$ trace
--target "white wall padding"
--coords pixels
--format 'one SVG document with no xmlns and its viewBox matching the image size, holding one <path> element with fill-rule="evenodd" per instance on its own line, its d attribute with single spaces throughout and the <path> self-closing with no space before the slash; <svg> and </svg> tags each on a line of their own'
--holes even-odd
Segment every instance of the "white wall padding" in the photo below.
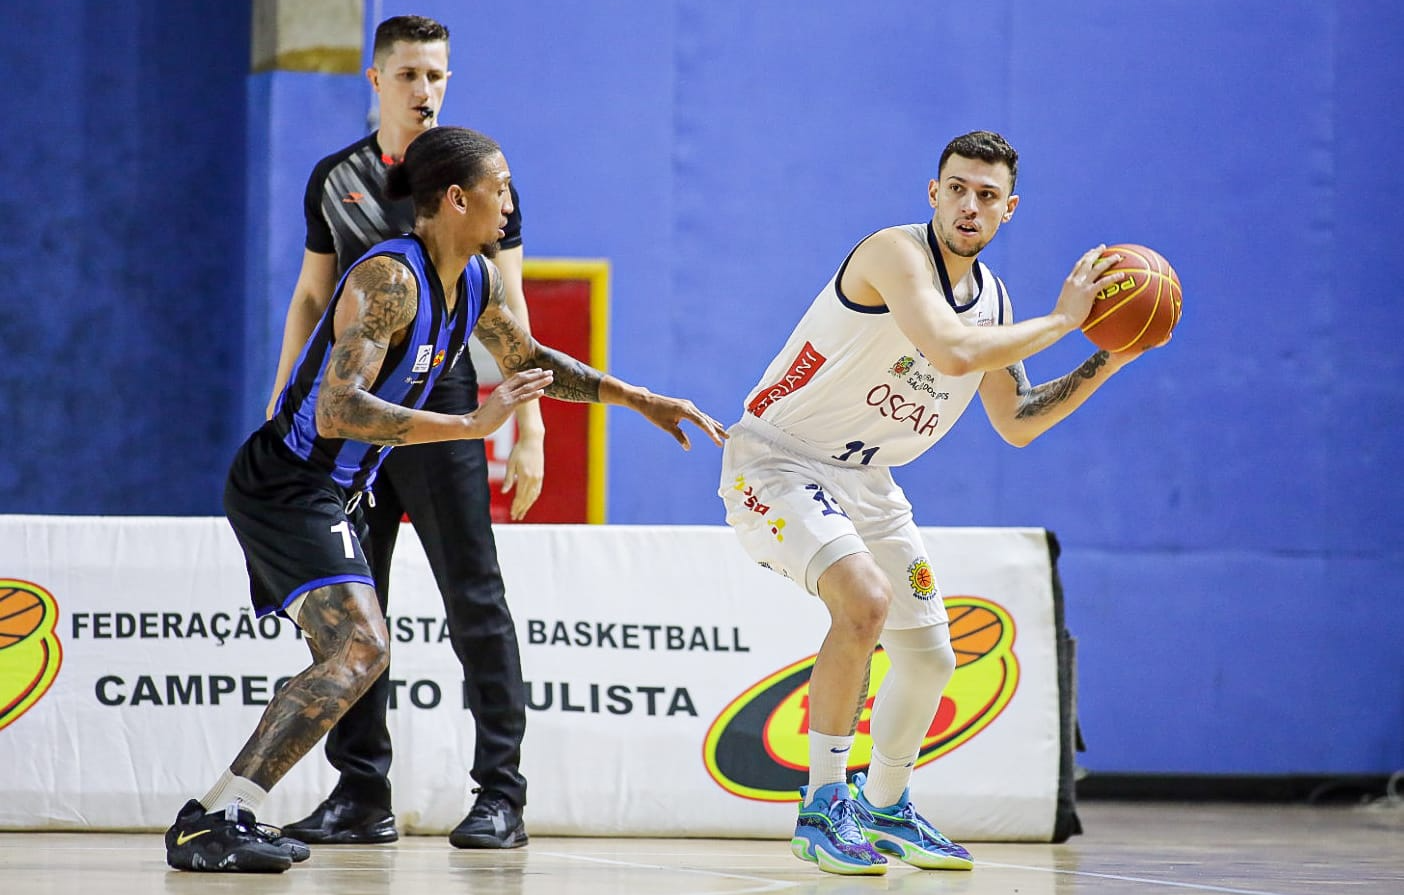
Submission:
<svg viewBox="0 0 1404 895">
<path fill-rule="evenodd" d="M 803 778 L 807 671 L 828 623 L 823 606 L 795 585 L 750 563 L 725 527 L 509 526 L 495 532 L 530 689 L 523 771 L 529 781 L 528 827 L 533 834 L 788 837 L 793 828 L 795 787 Z M 164 829 L 185 799 L 203 794 L 244 743 L 278 681 L 306 667 L 310 655 L 290 623 L 252 619 L 242 556 L 223 518 L 0 517 L 0 829 Z M 1060 729 L 1051 560 L 1045 531 L 1034 529 L 931 529 L 924 531 L 962 660 L 933 725 L 911 788 L 924 815 L 957 839 L 1048 841 L 1053 829 L 1059 769 Z M 391 594 L 392 677 L 399 682 L 392 717 L 394 806 L 405 833 L 446 833 L 468 807 L 473 728 L 462 699 L 461 670 L 446 638 L 443 608 L 418 541 L 408 527 L 399 540 Z M 279 824 L 305 815 L 335 782 L 319 746 L 276 787 L 260 819 Z M 870 744 L 860 735 L 854 766 L 865 762 Z M 887 664 L 880 654 L 874 665 L 874 688 Z"/>
</svg>

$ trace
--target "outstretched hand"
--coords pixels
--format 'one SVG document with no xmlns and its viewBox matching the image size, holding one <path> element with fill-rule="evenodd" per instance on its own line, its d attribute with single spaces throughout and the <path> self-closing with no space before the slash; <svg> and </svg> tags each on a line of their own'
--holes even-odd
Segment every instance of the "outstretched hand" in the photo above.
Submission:
<svg viewBox="0 0 1404 895">
<path fill-rule="evenodd" d="M 541 398 L 554 379 L 552 371 L 535 368 L 515 373 L 497 386 L 475 411 L 465 416 L 471 417 L 473 438 L 483 438 L 495 431 L 512 415 L 518 405 Z"/>
<path fill-rule="evenodd" d="M 698 409 L 691 400 L 674 398 L 661 395 L 651 394 L 638 408 L 639 412 L 653 423 L 671 434 L 684 450 L 690 450 L 690 440 L 680 424 L 684 419 L 692 422 L 719 447 L 729 437 L 723 425 Z"/>
</svg>

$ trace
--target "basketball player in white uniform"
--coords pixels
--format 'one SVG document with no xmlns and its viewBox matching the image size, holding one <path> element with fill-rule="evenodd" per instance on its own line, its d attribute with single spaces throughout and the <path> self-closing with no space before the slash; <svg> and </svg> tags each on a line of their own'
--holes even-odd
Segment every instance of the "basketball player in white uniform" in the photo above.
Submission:
<svg viewBox="0 0 1404 895">
<path fill-rule="evenodd" d="M 751 558 L 817 595 L 831 614 L 830 628 L 816 659 L 810 683 L 809 778 L 792 847 L 796 855 L 836 874 L 880 874 L 886 871 L 885 851 L 924 869 L 970 869 L 973 859 L 915 812 L 907 789 L 919 748 L 955 666 L 945 607 L 905 496 L 889 470 L 918 458 L 948 432 L 978 392 L 993 428 L 1012 445 L 1025 446 L 1077 408 L 1135 355 L 1099 352 L 1066 376 L 1034 387 L 1021 362 L 1080 327 L 1098 291 L 1115 279 L 1104 272 L 1120 257 L 1092 249 L 1076 261 L 1050 313 L 1016 323 L 1003 283 L 976 258 L 1016 209 L 1017 154 L 1000 135 L 979 130 L 954 139 L 939 157 L 938 178 L 929 182 L 930 222 L 884 228 L 858 244 L 814 302 L 755 387 L 724 451 L 721 487 L 728 519 Z M 871 711 L 873 754 L 868 775 L 856 774 L 857 798 L 850 798 L 845 766 L 868 688 L 871 655 L 880 641 L 892 663 Z"/>
</svg>

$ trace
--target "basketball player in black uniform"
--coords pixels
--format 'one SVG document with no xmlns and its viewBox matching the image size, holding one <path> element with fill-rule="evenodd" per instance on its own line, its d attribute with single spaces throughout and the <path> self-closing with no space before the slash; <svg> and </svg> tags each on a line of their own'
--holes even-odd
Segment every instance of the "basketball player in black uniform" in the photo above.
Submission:
<svg viewBox="0 0 1404 895">
<path fill-rule="evenodd" d="M 574 358 L 536 343 L 506 307 L 504 282 L 491 261 L 511 209 L 509 169 L 495 141 L 464 128 L 436 127 L 415 139 L 386 182 L 388 198 L 412 197 L 416 217 L 412 233 L 380 243 L 349 269 L 295 363 L 274 415 L 238 450 L 225 487 L 224 508 L 246 557 L 256 614 L 280 612 L 300 625 L 314 661 L 273 695 L 250 739 L 205 797 L 188 801 L 165 836 L 167 864 L 181 870 L 279 873 L 307 855 L 306 847 L 259 826 L 255 816 L 272 788 L 388 667 L 389 635 L 363 544 L 366 531 L 362 507 L 383 461 L 399 445 L 482 438 L 500 426 L 517 405 L 547 394 L 559 399 L 627 405 L 690 448 L 681 421 L 691 421 L 719 446 L 726 436 L 721 425 L 688 401 L 661 396 L 596 371 Z M 467 414 L 444 414 L 422 409 L 438 383 L 460 362 L 472 329 L 508 376 L 482 406 Z"/>
<path fill-rule="evenodd" d="M 479 440 L 421 445 L 391 455 L 381 467 L 373 505 L 368 507 L 370 561 L 384 613 L 388 606 L 391 558 L 406 511 L 422 542 L 444 602 L 451 644 L 463 667 L 469 707 L 475 723 L 475 754 L 471 773 L 479 797 L 449 839 L 457 847 L 517 847 L 529 841 L 523 821 L 527 784 L 519 769 L 526 710 L 519 647 L 500 572 L 491 524 L 485 445 Z M 279 370 L 268 412 L 269 417 L 299 350 L 325 307 L 337 277 L 372 245 L 410 229 L 414 214 L 409 202 L 388 202 L 383 191 L 386 175 L 412 139 L 435 125 L 449 75 L 447 29 L 432 19 L 404 15 L 383 21 L 377 29 L 369 77 L 379 96 L 381 124 L 379 131 L 321 160 L 312 172 L 304 199 L 307 234 L 303 266 L 288 313 Z M 330 732 L 325 753 L 341 777 L 329 797 L 308 816 L 284 828 L 289 835 L 316 844 L 387 842 L 397 839 L 388 772 L 393 754 L 386 716 L 391 685 L 388 671 Z M 511 514 L 520 519 L 541 492 L 544 429 L 537 403 L 530 402 L 517 409 L 518 438 L 508 462 L 508 483 L 516 485 Z M 524 326 L 529 326 L 521 284 L 522 252 L 521 221 L 516 192 L 497 262 L 507 288 L 509 306 Z M 467 413 L 477 405 L 477 380 L 471 362 L 455 365 L 431 395 L 426 408 L 447 413 Z"/>
</svg>

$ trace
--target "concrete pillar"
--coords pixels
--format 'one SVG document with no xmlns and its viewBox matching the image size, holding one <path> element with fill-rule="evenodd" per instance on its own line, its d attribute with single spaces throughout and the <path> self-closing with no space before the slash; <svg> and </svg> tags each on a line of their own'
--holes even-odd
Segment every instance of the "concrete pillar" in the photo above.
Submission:
<svg viewBox="0 0 1404 895">
<path fill-rule="evenodd" d="M 274 70 L 350 74 L 361 72 L 365 30 L 364 0 L 254 0 L 251 48 L 251 72 L 262 72 Z"/>
<path fill-rule="evenodd" d="M 276 371 L 285 315 L 301 264 L 305 237 L 302 203 L 306 182 L 317 160 L 366 135 L 373 94 L 363 75 L 366 37 L 365 0 L 253 0 L 251 52 L 247 97 L 247 199 L 245 339 L 246 363 L 242 402 L 247 429 L 260 424 Z"/>
</svg>

